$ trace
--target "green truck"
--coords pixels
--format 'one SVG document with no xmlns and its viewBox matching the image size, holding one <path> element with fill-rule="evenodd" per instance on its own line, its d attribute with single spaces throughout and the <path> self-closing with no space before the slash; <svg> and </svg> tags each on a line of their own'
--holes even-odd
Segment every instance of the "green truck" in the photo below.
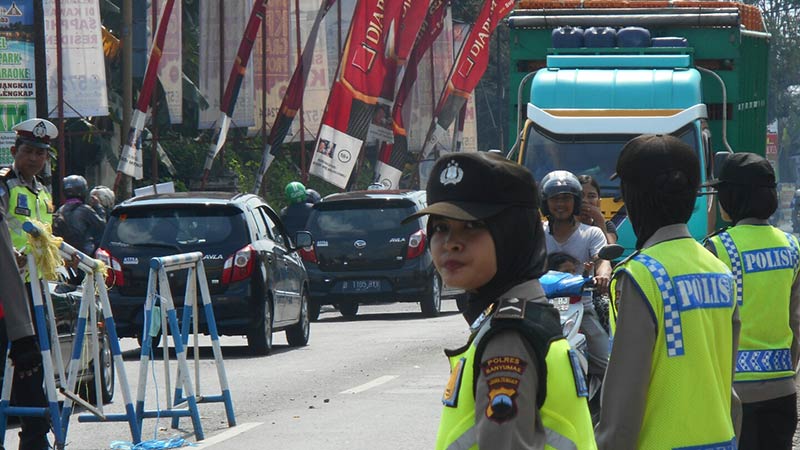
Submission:
<svg viewBox="0 0 800 450">
<path fill-rule="evenodd" d="M 766 140 L 766 113 L 769 39 L 760 12 L 755 7 L 733 2 L 562 0 L 522 0 L 509 17 L 511 67 L 509 83 L 510 135 L 519 137 L 509 156 L 528 167 L 539 181 L 550 170 L 561 169 L 594 176 L 603 188 L 602 212 L 618 226 L 620 244 L 630 251 L 634 248 L 635 238 L 621 201 L 618 183 L 609 180 L 623 143 L 642 133 L 674 134 L 696 149 L 703 168 L 702 181 L 711 177 L 715 151 L 749 151 L 764 155 Z M 699 195 L 689 226 L 693 236 L 699 240 L 718 226 L 713 196 Z M 591 47 L 563 45 L 574 40 L 562 39 L 560 45 L 555 34 L 576 36 L 582 30 L 592 28 L 596 37 L 599 29 L 616 33 L 617 43 Z M 622 43 L 623 30 L 649 34 L 648 44 Z"/>
</svg>

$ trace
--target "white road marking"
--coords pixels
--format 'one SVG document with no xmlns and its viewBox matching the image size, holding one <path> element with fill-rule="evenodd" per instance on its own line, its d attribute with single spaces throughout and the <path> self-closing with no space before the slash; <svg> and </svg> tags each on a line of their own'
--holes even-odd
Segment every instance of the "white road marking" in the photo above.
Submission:
<svg viewBox="0 0 800 450">
<path fill-rule="evenodd" d="M 262 422 L 254 422 L 252 423 L 245 423 L 233 427 L 221 433 L 202 441 L 197 442 L 193 448 L 204 449 L 242 434 L 263 424 Z"/>
<path fill-rule="evenodd" d="M 365 391 L 372 388 L 388 382 L 398 377 L 394 375 L 386 375 L 388 376 L 383 376 L 369 382 L 344 391 L 340 392 L 340 394 L 354 394 Z"/>
</svg>

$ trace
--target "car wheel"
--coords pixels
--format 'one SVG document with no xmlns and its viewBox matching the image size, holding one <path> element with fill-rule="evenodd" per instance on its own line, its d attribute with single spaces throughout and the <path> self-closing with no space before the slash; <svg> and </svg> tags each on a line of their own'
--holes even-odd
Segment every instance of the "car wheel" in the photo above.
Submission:
<svg viewBox="0 0 800 450">
<path fill-rule="evenodd" d="M 308 316 L 310 321 L 314 322 L 318 320 L 321 310 L 321 304 L 313 300 L 309 299 L 308 306 Z"/>
<path fill-rule="evenodd" d="M 111 402 L 114 394 L 115 384 L 115 370 L 110 342 L 108 334 L 103 332 L 99 348 L 100 382 L 101 396 L 103 404 L 107 404 Z M 94 380 L 97 375 L 94 371 L 94 365 L 92 361 L 89 367 L 91 368 L 93 375 L 91 379 L 87 384 L 86 395 L 84 399 L 95 405 L 98 398 Z"/>
<path fill-rule="evenodd" d="M 156 337 L 150 337 L 151 341 L 151 350 L 154 351 L 159 348 L 159 345 L 161 341 L 161 331 L 159 331 Z M 142 346 L 142 336 L 137 334 L 136 339 L 141 349 Z"/>
<path fill-rule="evenodd" d="M 350 319 L 354 319 L 358 313 L 359 305 L 358 303 L 343 303 L 338 305 L 338 308 L 343 317 Z"/>
<path fill-rule="evenodd" d="M 289 345 L 294 347 L 307 345 L 310 333 L 309 308 L 309 300 L 307 295 L 304 291 L 301 298 L 301 305 L 298 323 L 286 329 L 286 337 Z"/>
<path fill-rule="evenodd" d="M 272 336 L 273 330 L 272 301 L 268 299 L 258 307 L 261 318 L 258 325 L 247 334 L 248 345 L 252 353 L 259 355 L 267 355 L 271 351 L 273 341 Z"/>
<path fill-rule="evenodd" d="M 434 273 L 432 279 L 425 297 L 420 303 L 421 309 L 424 316 L 429 317 L 439 316 L 441 309 L 441 280 L 438 274 Z"/>
</svg>

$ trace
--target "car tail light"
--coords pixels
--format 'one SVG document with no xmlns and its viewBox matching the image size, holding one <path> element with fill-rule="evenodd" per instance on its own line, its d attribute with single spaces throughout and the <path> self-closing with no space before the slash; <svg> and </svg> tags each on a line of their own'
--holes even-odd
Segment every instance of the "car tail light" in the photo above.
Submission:
<svg viewBox="0 0 800 450">
<path fill-rule="evenodd" d="M 300 248 L 298 252 L 302 260 L 311 263 L 318 264 L 319 262 L 315 251 L 315 247 L 313 246 L 306 248 Z"/>
<path fill-rule="evenodd" d="M 424 252 L 426 244 L 426 236 L 424 230 L 420 229 L 420 230 L 411 235 L 408 240 L 408 246 L 407 248 L 406 259 L 411 259 L 415 258 L 419 256 Z"/>
<path fill-rule="evenodd" d="M 247 245 L 236 252 L 228 258 L 226 260 L 223 267 L 222 280 L 222 284 L 227 284 L 240 281 L 246 279 L 252 274 L 256 257 L 255 250 L 251 245 Z"/>
<path fill-rule="evenodd" d="M 112 256 L 110 252 L 102 248 L 98 248 L 95 253 L 95 257 L 106 265 L 108 269 L 107 273 L 109 282 L 116 286 L 124 286 L 125 282 L 120 261 L 116 258 Z"/>
</svg>

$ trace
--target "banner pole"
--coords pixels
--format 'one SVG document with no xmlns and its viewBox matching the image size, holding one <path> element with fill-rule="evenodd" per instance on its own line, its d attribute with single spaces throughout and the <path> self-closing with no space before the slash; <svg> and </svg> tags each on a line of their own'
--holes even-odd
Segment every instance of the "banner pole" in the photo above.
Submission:
<svg viewBox="0 0 800 450">
<path fill-rule="evenodd" d="M 55 0 L 56 26 L 56 33 L 57 41 L 56 46 L 57 62 L 57 76 L 58 104 L 57 102 L 59 120 L 58 125 L 59 130 L 58 137 L 58 152 L 57 156 L 58 174 L 58 178 L 55 185 L 58 186 L 59 198 L 59 203 L 65 202 L 65 196 L 61 187 L 61 181 L 66 175 L 65 163 L 66 159 L 64 153 L 65 149 L 64 140 L 64 115 L 63 70 L 63 58 L 61 14 L 61 0 Z M 51 179 L 51 187 L 53 183 Z"/>
</svg>

